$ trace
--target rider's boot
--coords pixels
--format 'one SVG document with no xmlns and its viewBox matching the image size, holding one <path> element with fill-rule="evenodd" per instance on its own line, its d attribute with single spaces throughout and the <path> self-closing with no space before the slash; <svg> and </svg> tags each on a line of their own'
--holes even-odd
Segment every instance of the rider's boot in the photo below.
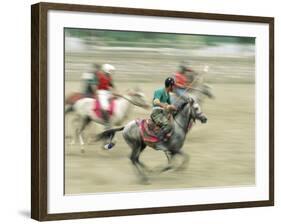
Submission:
<svg viewBox="0 0 281 224">
<path fill-rule="evenodd" d="M 105 125 L 105 130 L 109 130 L 111 127 L 110 119 L 110 115 L 109 115 L 108 111 L 104 110 L 101 110 L 103 121 L 104 119 L 105 124 L 104 127 Z M 112 141 L 112 137 L 114 136 L 111 136 L 110 138 L 106 140 L 104 145 L 104 149 L 109 150 L 110 150 L 114 147 L 115 143 L 115 142 Z"/>
</svg>

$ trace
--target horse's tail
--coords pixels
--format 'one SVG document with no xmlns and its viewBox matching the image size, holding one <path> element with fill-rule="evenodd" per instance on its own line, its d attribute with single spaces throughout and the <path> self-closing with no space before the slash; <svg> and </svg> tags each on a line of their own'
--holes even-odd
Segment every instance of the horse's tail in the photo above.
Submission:
<svg viewBox="0 0 281 224">
<path fill-rule="evenodd" d="M 96 141 L 106 140 L 109 139 L 113 139 L 115 135 L 115 133 L 123 130 L 124 129 L 124 125 L 123 127 L 115 128 L 107 130 L 101 133 L 96 136 Z"/>
<path fill-rule="evenodd" d="M 82 93 L 76 92 L 72 93 L 70 95 L 66 96 L 65 101 L 65 105 L 71 105 L 71 106 L 73 105 L 79 100 L 85 97 L 86 96 Z"/>
</svg>

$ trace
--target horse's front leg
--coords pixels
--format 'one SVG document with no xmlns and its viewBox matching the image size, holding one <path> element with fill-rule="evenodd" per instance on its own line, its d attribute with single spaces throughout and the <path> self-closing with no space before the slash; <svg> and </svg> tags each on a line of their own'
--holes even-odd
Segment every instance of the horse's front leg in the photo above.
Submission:
<svg viewBox="0 0 281 224">
<path fill-rule="evenodd" d="M 179 151 L 178 154 L 179 155 L 182 157 L 182 161 L 180 165 L 174 170 L 178 171 L 181 171 L 187 169 L 189 164 L 190 159 L 190 155 L 183 152 L 184 151 Z"/>
<path fill-rule="evenodd" d="M 69 144 L 71 145 L 75 145 L 76 143 L 77 141 L 78 143 L 78 127 L 81 121 L 80 120 L 79 116 L 76 115 L 71 121 L 71 129 L 73 130 L 71 134 L 73 135 L 70 136 L 70 140 Z"/>
<path fill-rule="evenodd" d="M 172 169 L 174 168 L 174 154 L 173 154 L 169 151 L 165 150 L 167 151 L 164 151 L 165 155 L 167 159 L 168 163 L 167 165 L 163 167 L 163 166 L 159 168 L 158 169 L 157 173 L 161 173 Z"/>
<path fill-rule="evenodd" d="M 171 153 L 168 151 L 164 151 L 166 157 L 168 162 L 168 165 L 171 161 Z"/>
<path fill-rule="evenodd" d="M 186 169 L 188 165 L 190 160 L 190 156 L 187 154 L 181 151 L 177 151 L 176 153 L 173 153 L 169 151 L 165 151 L 165 154 L 167 158 L 168 162 L 167 166 L 163 167 L 165 168 L 160 169 L 160 172 L 163 172 L 174 169 L 174 170 L 179 171 Z M 175 161 L 175 157 L 176 155 L 180 155 L 182 158 L 182 160 L 179 166 L 176 167 Z"/>
<path fill-rule="evenodd" d="M 142 168 L 144 170 L 148 173 L 152 173 L 153 172 L 148 166 L 143 163 L 144 162 L 139 161 L 139 160 L 138 158 L 138 163 Z"/>
<path fill-rule="evenodd" d="M 86 117 L 82 119 L 82 123 L 80 128 L 81 129 L 77 130 L 77 134 L 79 139 L 81 152 L 84 153 L 85 151 L 84 147 L 85 143 L 84 141 L 83 132 L 88 124 L 90 123 L 91 119 L 88 117 Z"/>
<path fill-rule="evenodd" d="M 160 172 L 164 172 L 170 170 L 172 170 L 174 167 L 174 161 L 173 163 L 174 159 L 174 155 L 171 155 L 169 161 L 168 159 L 168 164 L 163 168 L 162 169 Z"/>
<path fill-rule="evenodd" d="M 73 136 L 70 143 L 71 145 L 75 145 L 77 142 L 81 144 L 83 142 L 84 144 L 84 141 L 82 135 L 79 134 L 81 134 L 81 130 L 84 131 L 81 129 L 84 129 L 83 124 L 84 126 L 84 118 L 79 115 L 74 115 L 76 116 L 72 119 L 71 123 L 74 130 Z"/>
<path fill-rule="evenodd" d="M 85 151 L 84 147 L 85 143 L 84 142 L 83 133 L 80 131 L 78 131 L 78 136 L 80 144 L 80 147 L 81 153 L 84 153 Z"/>
</svg>

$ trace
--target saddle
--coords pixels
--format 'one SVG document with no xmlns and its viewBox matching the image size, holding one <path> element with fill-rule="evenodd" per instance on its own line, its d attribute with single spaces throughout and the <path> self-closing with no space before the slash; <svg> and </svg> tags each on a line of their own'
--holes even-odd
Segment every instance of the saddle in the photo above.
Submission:
<svg viewBox="0 0 281 224">
<path fill-rule="evenodd" d="M 159 137 L 158 138 L 159 134 L 161 127 L 160 127 L 154 123 L 151 119 L 137 119 L 136 122 L 139 128 L 142 138 L 144 142 L 149 144 L 153 143 L 157 143 L 161 141 Z M 167 133 L 167 135 L 170 135 L 172 133 Z"/>
<path fill-rule="evenodd" d="M 144 142 L 155 143 L 159 142 L 160 140 L 157 136 L 158 131 L 159 133 L 160 127 L 155 124 L 151 119 L 138 119 L 140 120 L 136 120 L 136 122 L 140 130 L 141 135 Z"/>
</svg>

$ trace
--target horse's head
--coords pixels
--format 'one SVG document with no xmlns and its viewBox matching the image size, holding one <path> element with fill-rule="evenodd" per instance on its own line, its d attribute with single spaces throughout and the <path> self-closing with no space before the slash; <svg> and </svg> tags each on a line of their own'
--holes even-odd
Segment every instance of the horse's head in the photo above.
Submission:
<svg viewBox="0 0 281 224">
<path fill-rule="evenodd" d="M 131 100 L 132 103 L 137 106 L 147 109 L 149 108 L 149 104 L 147 102 L 145 98 L 145 95 L 141 90 L 137 89 L 138 90 L 129 91 L 128 95 L 130 96 Z"/>
<path fill-rule="evenodd" d="M 200 120 L 202 124 L 207 122 L 207 118 L 201 110 L 201 108 L 199 104 L 191 97 L 183 97 L 180 104 L 178 107 L 178 113 L 186 114 L 187 116 L 189 113 L 190 118 L 194 120 Z"/>
</svg>

